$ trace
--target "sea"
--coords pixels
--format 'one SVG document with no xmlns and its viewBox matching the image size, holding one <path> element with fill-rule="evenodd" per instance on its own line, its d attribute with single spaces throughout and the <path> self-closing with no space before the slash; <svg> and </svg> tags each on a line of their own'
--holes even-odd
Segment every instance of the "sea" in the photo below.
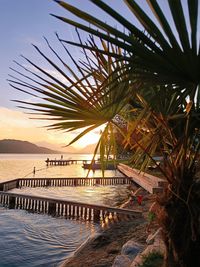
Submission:
<svg viewBox="0 0 200 267">
<path fill-rule="evenodd" d="M 84 222 L 62 218 L 57 218 L 42 214 L 31 213 L 27 211 L 21 210 L 7 209 L 0 206 L 0 267 L 56 267 L 73 254 L 78 247 L 87 239 L 91 237 L 102 228 L 98 223 L 88 222 Z M 0 182 L 18 178 L 33 177 L 43 178 L 44 177 L 86 177 L 89 171 L 82 168 L 82 163 L 63 166 L 46 166 L 45 159 L 61 159 L 61 155 L 55 154 L 0 154 Z M 129 188 L 125 185 L 118 185 L 116 186 L 69 187 L 31 188 L 13 189 L 12 192 L 17 193 L 58 198 L 89 203 L 95 203 L 117 207 L 122 201 L 126 199 L 129 193 Z M 91 160 L 93 155 L 91 154 L 63 154 L 63 159 Z M 122 174 L 116 170 L 105 170 L 105 177 L 122 176 Z M 96 170 L 89 173 L 89 177 L 98 177 L 102 176 L 101 170 Z M 33 171 L 35 167 L 35 174 Z"/>
</svg>

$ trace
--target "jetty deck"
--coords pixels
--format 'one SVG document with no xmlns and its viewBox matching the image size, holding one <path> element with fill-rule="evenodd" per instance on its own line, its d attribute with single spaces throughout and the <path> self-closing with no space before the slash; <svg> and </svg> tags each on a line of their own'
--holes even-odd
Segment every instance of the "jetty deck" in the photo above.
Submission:
<svg viewBox="0 0 200 267">
<path fill-rule="evenodd" d="M 70 159 L 51 159 L 47 158 L 46 162 L 45 160 L 47 166 L 52 165 L 57 166 L 55 165 L 63 166 L 68 165 L 81 163 L 84 164 L 91 162 L 90 160 L 86 160 Z"/>
<path fill-rule="evenodd" d="M 47 160 L 45 160 L 47 166 L 63 166 L 75 164 L 82 164 L 82 166 L 84 169 L 88 169 L 97 170 L 102 169 L 102 166 L 100 161 L 98 160 L 92 160 L 76 159 L 62 159 L 64 158 L 58 159 L 51 159 L 47 158 Z M 112 162 L 109 162 L 105 164 L 104 169 L 110 170 L 114 170 L 118 167 L 115 166 L 117 165 Z"/>
</svg>

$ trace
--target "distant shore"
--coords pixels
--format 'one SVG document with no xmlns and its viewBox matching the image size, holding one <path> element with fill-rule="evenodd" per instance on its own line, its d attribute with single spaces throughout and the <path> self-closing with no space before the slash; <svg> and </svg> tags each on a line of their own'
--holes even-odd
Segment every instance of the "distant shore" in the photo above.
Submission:
<svg viewBox="0 0 200 267">
<path fill-rule="evenodd" d="M 60 151 L 60 149 L 64 146 L 62 145 L 58 146 L 58 145 L 47 144 L 46 143 L 47 147 L 43 146 L 37 145 L 33 143 L 26 141 L 11 139 L 2 139 L 4 140 L 0 140 L 0 153 L 13 154 L 61 154 L 59 155 L 66 154 L 93 154 L 94 150 L 95 150 L 96 144 L 94 144 L 88 145 L 83 148 L 77 149 L 79 148 L 69 147 L 64 150 Z"/>
</svg>

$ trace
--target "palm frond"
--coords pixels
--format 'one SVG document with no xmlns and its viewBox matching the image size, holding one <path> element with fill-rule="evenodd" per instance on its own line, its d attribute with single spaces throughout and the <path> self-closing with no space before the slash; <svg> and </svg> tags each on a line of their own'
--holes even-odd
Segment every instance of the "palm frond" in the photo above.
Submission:
<svg viewBox="0 0 200 267">
<path fill-rule="evenodd" d="M 163 11 L 157 1 L 153 0 L 147 1 L 156 19 L 160 25 L 165 35 L 161 32 L 159 28 L 144 11 L 142 5 L 133 0 L 127 0 L 125 1 L 133 15 L 139 20 L 148 34 L 148 36 L 129 22 L 107 4 L 100 0 L 90 0 L 109 15 L 117 20 L 128 32 L 127 34 L 108 25 L 102 21 L 95 17 L 74 7 L 63 1 L 56 1 L 61 6 L 70 12 L 93 25 L 97 30 L 80 23 L 63 18 L 58 18 L 65 22 L 106 40 L 124 49 L 130 53 L 130 60 L 136 74 L 139 69 L 138 76 L 140 78 L 141 69 L 145 70 L 142 75 L 141 79 L 145 78 L 145 73 L 153 79 L 157 78 L 156 82 L 158 86 L 164 78 L 166 84 L 184 85 L 191 88 L 199 83 L 199 51 L 195 48 L 199 47 L 199 39 L 197 39 L 198 3 L 197 1 L 188 2 L 189 17 L 191 28 L 191 39 L 188 33 L 189 32 L 183 10 L 181 1 L 169 1 L 169 6 L 179 38 L 174 33 L 168 22 L 167 15 Z"/>
</svg>

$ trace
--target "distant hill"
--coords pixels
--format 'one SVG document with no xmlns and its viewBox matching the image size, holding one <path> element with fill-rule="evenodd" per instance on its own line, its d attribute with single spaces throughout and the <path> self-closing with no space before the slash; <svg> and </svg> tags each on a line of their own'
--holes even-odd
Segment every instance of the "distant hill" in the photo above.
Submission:
<svg viewBox="0 0 200 267">
<path fill-rule="evenodd" d="M 0 140 L 0 153 L 24 153 L 43 154 L 51 154 L 64 153 L 59 151 L 48 149 L 50 148 L 41 147 L 27 141 L 16 140 L 12 139 L 3 139 L 5 140 Z"/>
</svg>

